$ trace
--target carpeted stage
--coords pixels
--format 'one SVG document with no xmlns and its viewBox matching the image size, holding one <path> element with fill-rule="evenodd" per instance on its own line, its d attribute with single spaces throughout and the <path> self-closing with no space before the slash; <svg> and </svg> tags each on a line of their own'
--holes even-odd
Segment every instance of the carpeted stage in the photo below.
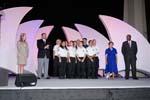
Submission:
<svg viewBox="0 0 150 100">
<path fill-rule="evenodd" d="M 108 80 L 104 78 L 96 79 L 59 79 L 55 78 L 49 79 L 42 79 L 38 80 L 37 85 L 33 87 L 23 87 L 21 88 L 14 85 L 15 78 L 10 78 L 9 80 L 9 84 L 8 86 L 0 87 L 0 100 L 150 100 L 150 79 L 148 78 L 140 78 L 139 80 L 135 80 L 131 79 L 127 80 L 121 78 L 117 78 L 114 80 Z"/>
</svg>

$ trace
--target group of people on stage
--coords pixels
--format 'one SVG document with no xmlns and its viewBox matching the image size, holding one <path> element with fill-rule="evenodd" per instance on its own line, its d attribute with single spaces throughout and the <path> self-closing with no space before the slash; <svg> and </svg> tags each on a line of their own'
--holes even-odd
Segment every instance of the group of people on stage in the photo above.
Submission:
<svg viewBox="0 0 150 100">
<path fill-rule="evenodd" d="M 70 41 L 68 44 L 66 41 L 62 41 L 59 39 L 56 40 L 56 44 L 53 49 L 53 58 L 54 74 L 55 76 L 59 75 L 59 78 L 97 78 L 98 69 L 99 65 L 98 57 L 97 56 L 99 52 L 99 50 L 97 46 L 96 45 L 96 40 L 90 40 L 89 43 L 89 47 L 87 44 L 87 39 L 85 38 L 83 38 L 83 41 L 78 40 L 76 41 Z"/>
<path fill-rule="evenodd" d="M 67 41 L 63 41 L 59 39 L 56 40 L 56 44 L 53 48 L 53 72 L 54 76 L 59 76 L 60 79 L 69 78 L 81 78 L 96 79 L 98 75 L 99 64 L 99 60 L 98 56 L 100 52 L 99 51 L 99 47 L 97 47 L 95 39 L 87 41 L 87 38 L 83 38 L 82 40 L 73 41 L 69 41 L 69 44 Z M 47 36 L 46 32 L 41 34 L 41 39 L 37 40 L 38 56 L 38 72 L 37 70 L 38 75 L 38 79 L 42 78 L 42 69 L 44 69 L 44 78 L 49 79 L 48 71 L 51 45 L 49 41 L 47 40 Z M 133 80 L 134 79 L 138 79 L 136 76 L 136 62 L 137 46 L 136 42 L 131 40 L 131 34 L 127 35 L 127 41 L 123 42 L 122 47 L 122 53 L 124 57 L 125 65 L 125 70 L 126 70 L 125 74 L 125 78 L 129 80 L 129 76 L 130 66 L 131 64 Z M 114 44 L 111 40 L 108 44 L 108 47 L 105 52 L 105 58 L 101 58 L 101 59 L 105 59 L 106 63 L 106 67 L 105 70 L 106 76 L 108 79 L 112 77 L 113 80 L 118 73 L 117 64 L 117 51 L 113 46 Z M 23 74 L 23 69 L 27 62 L 28 54 L 29 51 L 28 44 L 26 41 L 26 35 L 27 34 L 23 33 L 20 35 L 20 39 L 17 44 L 18 52 L 18 68 L 19 74 Z"/>
</svg>

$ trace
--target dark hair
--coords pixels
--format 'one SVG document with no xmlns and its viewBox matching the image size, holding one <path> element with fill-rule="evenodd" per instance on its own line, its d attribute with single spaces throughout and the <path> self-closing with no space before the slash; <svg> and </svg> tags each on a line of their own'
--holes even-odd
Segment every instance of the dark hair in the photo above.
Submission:
<svg viewBox="0 0 150 100">
<path fill-rule="evenodd" d="M 72 39 L 70 42 L 74 42 Z"/>
<path fill-rule="evenodd" d="M 75 47 L 77 50 L 77 41 L 73 41 L 73 47 Z M 75 44 L 76 42 L 76 46 L 74 46 L 74 42 Z"/>
<path fill-rule="evenodd" d="M 127 37 L 131 37 L 130 33 L 129 35 L 128 33 Z"/>
<path fill-rule="evenodd" d="M 66 44 L 63 48 L 62 43 L 67 41 L 62 41 L 60 47 L 64 49 L 64 47 L 67 51 L 68 50 L 66 46 Z"/>
<path fill-rule="evenodd" d="M 42 36 L 47 33 L 42 33 L 41 36 Z"/>
<path fill-rule="evenodd" d="M 83 41 L 79 41 L 82 43 L 83 45 Z"/>
<path fill-rule="evenodd" d="M 115 44 L 111 41 L 109 41 L 108 45 L 112 44 L 110 43 Z"/>
<path fill-rule="evenodd" d="M 26 40 L 23 40 L 23 37 L 27 34 L 25 33 L 21 33 L 19 41 L 21 42 L 25 42 L 26 44 Z"/>
<path fill-rule="evenodd" d="M 77 43 L 77 41 L 73 41 L 73 43 Z"/>
<path fill-rule="evenodd" d="M 82 38 L 82 40 L 87 40 L 87 38 Z"/>
<path fill-rule="evenodd" d="M 92 40 L 89 40 L 88 43 L 92 42 Z"/>
</svg>

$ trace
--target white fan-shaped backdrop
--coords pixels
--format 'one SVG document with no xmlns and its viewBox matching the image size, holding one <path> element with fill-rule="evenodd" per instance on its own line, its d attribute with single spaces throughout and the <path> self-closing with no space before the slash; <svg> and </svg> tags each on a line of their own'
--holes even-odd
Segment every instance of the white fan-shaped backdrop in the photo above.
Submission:
<svg viewBox="0 0 150 100">
<path fill-rule="evenodd" d="M 137 68 L 143 70 L 150 72 L 150 52 L 149 54 L 150 49 L 150 45 L 147 40 L 146 40 L 142 34 L 133 27 L 123 21 L 120 20 L 109 16 L 100 15 L 99 17 L 102 22 L 104 25 L 106 29 L 110 39 L 114 42 L 115 46 L 118 51 L 118 66 L 119 70 L 124 70 L 125 68 L 125 66 L 123 56 L 121 52 L 122 42 L 126 40 L 126 36 L 127 34 L 131 34 L 132 36 L 132 40 L 135 40 L 137 43 L 138 48 L 137 59 Z"/>
<path fill-rule="evenodd" d="M 77 41 L 75 40 L 80 39 L 81 41 L 82 38 L 79 32 L 74 29 L 67 27 L 63 26 L 62 28 L 64 32 L 67 39 L 67 41 L 72 41 L 70 40 Z"/>
<path fill-rule="evenodd" d="M 1 34 L 0 43 L 0 67 L 1 67 L 8 70 L 13 72 L 16 73 L 17 73 L 17 66 L 16 68 L 17 62 L 17 58 L 16 54 L 17 56 L 16 41 L 16 35 L 18 27 L 22 19 L 32 8 L 33 7 L 14 7 L 16 8 L 11 8 L 3 10 L 2 11 L 4 14 L 3 19 L 1 21 L 1 29 L 0 36 Z"/>
<path fill-rule="evenodd" d="M 33 47 L 33 52 L 34 50 L 33 55 L 33 60 L 34 58 L 33 62 L 34 60 L 33 64 L 34 62 L 34 66 L 33 66 L 35 71 L 37 71 L 37 65 L 38 67 L 37 62 L 38 64 L 37 59 L 37 55 L 38 51 L 37 46 L 37 40 L 40 39 L 41 39 L 41 35 L 42 33 L 46 33 L 48 37 L 50 33 L 54 27 L 55 26 L 47 26 L 39 28 L 39 30 L 38 30 L 36 35 L 35 38 L 34 44 Z"/>
<path fill-rule="evenodd" d="M 34 67 L 35 66 L 34 63 L 34 52 L 33 54 L 34 51 L 33 46 L 34 48 L 34 43 L 36 38 L 36 34 L 39 28 L 43 22 L 43 20 L 34 20 L 26 22 L 25 22 L 21 24 L 20 25 L 18 29 L 17 36 L 17 42 L 19 39 L 19 37 L 21 33 L 26 33 L 28 45 L 29 47 L 29 54 L 27 62 L 27 66 L 26 64 L 25 69 L 26 70 L 35 74 L 36 74 L 36 71 Z"/>
<path fill-rule="evenodd" d="M 88 40 L 95 39 L 96 39 L 97 43 L 98 48 L 99 46 L 99 55 L 98 55 L 100 62 L 99 60 L 99 65 L 100 65 L 99 69 L 104 69 L 105 67 L 105 51 L 107 47 L 108 49 L 108 39 L 107 39 L 100 33 L 94 29 L 84 25 L 79 24 L 75 24 L 76 27 L 81 34 L 81 36 L 87 38 Z"/>
</svg>

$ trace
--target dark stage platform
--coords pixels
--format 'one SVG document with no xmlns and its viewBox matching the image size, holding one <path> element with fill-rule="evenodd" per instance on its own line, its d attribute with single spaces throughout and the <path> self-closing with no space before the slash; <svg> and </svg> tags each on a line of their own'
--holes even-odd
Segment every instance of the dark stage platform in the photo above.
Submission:
<svg viewBox="0 0 150 100">
<path fill-rule="evenodd" d="M 38 82 L 36 86 L 32 87 L 25 87 L 19 88 L 21 87 L 15 87 L 14 83 L 15 79 L 14 78 L 10 78 L 9 81 L 9 85 L 4 87 L 0 87 L 0 100 L 150 100 L 150 79 L 148 78 L 141 78 L 138 80 L 133 80 L 131 79 L 127 80 L 119 78 L 117 78 L 114 80 L 108 80 L 104 78 L 96 79 L 55 79 L 57 78 L 49 79 L 44 79 L 38 80 Z"/>
</svg>

